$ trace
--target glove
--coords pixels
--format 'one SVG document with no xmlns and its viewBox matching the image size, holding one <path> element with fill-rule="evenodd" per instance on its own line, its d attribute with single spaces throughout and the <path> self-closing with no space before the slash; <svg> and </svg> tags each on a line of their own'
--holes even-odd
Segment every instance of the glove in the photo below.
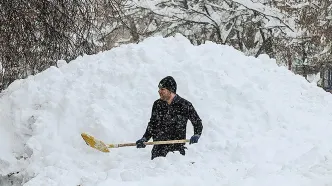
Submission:
<svg viewBox="0 0 332 186">
<path fill-rule="evenodd" d="M 139 148 L 144 148 L 147 146 L 143 143 L 146 142 L 146 137 L 145 139 L 144 137 L 136 141 L 136 147 Z"/>
<path fill-rule="evenodd" d="M 198 143 L 198 139 L 200 138 L 200 135 L 193 135 L 190 139 L 190 140 L 189 144 Z"/>
</svg>

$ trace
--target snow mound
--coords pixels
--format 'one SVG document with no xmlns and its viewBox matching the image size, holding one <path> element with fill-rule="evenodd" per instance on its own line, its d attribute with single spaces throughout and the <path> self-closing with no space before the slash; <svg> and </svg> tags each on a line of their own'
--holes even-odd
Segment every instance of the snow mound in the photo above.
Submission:
<svg viewBox="0 0 332 186">
<path fill-rule="evenodd" d="M 0 135 L 2 139 L 0 158 L 0 185 L 10 184 L 15 185 L 36 186 L 43 185 L 120 186 L 156 184 L 162 186 L 195 185 L 247 185 L 260 186 L 328 185 L 332 184 L 331 144 L 332 102 L 331 95 L 282 67 L 278 67 L 274 60 L 262 54 L 259 58 L 249 57 L 229 46 L 218 45 L 210 42 L 199 46 L 193 46 L 187 39 L 180 35 L 168 38 L 156 37 L 149 38 L 138 44 L 128 44 L 94 55 L 80 57 L 67 64 L 62 62 L 59 68 L 52 67 L 41 73 L 23 80 L 17 80 L 6 90 L 0 94 Z M 142 136 L 150 116 L 153 102 L 158 99 L 157 86 L 160 80 L 167 75 L 172 75 L 178 83 L 178 94 L 192 102 L 203 122 L 204 127 L 202 136 L 198 144 L 188 146 L 187 156 L 182 156 L 178 153 L 171 153 L 165 158 L 150 159 L 151 145 L 144 149 L 138 149 L 131 147 L 112 149 L 110 153 L 102 153 L 87 146 L 79 134 L 86 132 L 108 143 L 134 142 Z M 188 122 L 187 139 L 193 134 L 192 123 Z"/>
</svg>

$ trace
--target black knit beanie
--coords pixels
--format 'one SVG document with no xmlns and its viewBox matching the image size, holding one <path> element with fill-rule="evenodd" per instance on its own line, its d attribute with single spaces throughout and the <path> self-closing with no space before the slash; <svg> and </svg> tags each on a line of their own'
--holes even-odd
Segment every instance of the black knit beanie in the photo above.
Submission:
<svg viewBox="0 0 332 186">
<path fill-rule="evenodd" d="M 176 82 L 172 76 L 168 76 L 164 78 L 160 81 L 160 82 L 158 86 L 160 88 L 165 88 L 174 93 L 176 93 L 177 87 L 177 86 Z"/>
</svg>

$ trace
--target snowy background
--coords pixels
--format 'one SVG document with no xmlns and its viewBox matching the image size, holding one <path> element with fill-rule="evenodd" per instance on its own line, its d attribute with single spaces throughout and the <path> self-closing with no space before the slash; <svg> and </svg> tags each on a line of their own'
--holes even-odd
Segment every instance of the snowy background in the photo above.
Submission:
<svg viewBox="0 0 332 186">
<path fill-rule="evenodd" d="M 94 55 L 80 57 L 68 64 L 60 61 L 59 68 L 52 67 L 41 73 L 23 80 L 17 80 L 7 89 L 0 94 L 0 133 L 1 139 L 0 168 L 0 185 L 14 185 L 35 186 L 45 185 L 92 186 L 128 186 L 135 185 L 181 186 L 185 185 L 196 186 L 200 185 L 219 186 L 281 186 L 315 186 L 332 185 L 332 147 L 330 142 L 332 134 L 332 96 L 320 88 L 307 82 L 304 78 L 276 65 L 275 61 L 263 55 L 258 58 L 248 57 L 230 47 L 211 43 L 193 47 L 181 34 L 174 37 L 165 38 L 157 37 L 149 38 L 138 44 L 123 45 L 112 50 Z M 160 80 L 167 75 L 172 75 L 178 83 L 178 94 L 192 102 L 201 118 L 204 126 L 203 133 L 198 144 L 188 145 L 187 155 L 183 156 L 178 153 L 171 153 L 165 158 L 150 159 L 151 145 L 144 149 L 138 149 L 131 147 L 112 149 L 110 153 L 102 153 L 87 146 L 79 134 L 86 132 L 108 143 L 134 142 L 142 136 L 150 117 L 152 104 L 158 98 L 157 87 Z M 192 124 L 188 122 L 187 139 L 193 134 Z"/>
</svg>

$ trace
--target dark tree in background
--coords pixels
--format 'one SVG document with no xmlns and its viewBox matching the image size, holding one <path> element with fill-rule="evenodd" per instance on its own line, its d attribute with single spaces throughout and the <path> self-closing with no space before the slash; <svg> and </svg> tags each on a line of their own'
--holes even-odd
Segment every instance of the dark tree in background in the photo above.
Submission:
<svg viewBox="0 0 332 186">
<path fill-rule="evenodd" d="M 80 55 L 87 54 L 92 54 L 115 47 L 121 44 L 130 43 L 136 43 L 149 36 L 160 31 L 160 28 L 168 26 L 159 21 L 157 24 L 151 11 L 137 7 L 131 0 L 73 0 L 69 1 L 57 0 L 4 0 L 0 2 L 0 91 L 8 87 L 14 80 L 38 73 L 46 69 L 52 65 L 56 65 L 57 60 L 62 59 L 69 61 Z M 156 23 L 152 29 L 148 29 L 150 25 Z"/>
<path fill-rule="evenodd" d="M 0 4 L 0 61 L 3 68 L 3 72 L 1 76 L 0 90 L 5 88 L 16 79 L 20 78 L 24 78 L 29 75 L 33 75 L 47 68 L 51 65 L 56 65 L 56 60 L 61 59 L 69 60 L 79 55 L 86 54 L 91 54 L 96 51 L 96 47 L 93 37 L 98 31 L 94 25 L 94 20 L 96 16 L 96 4 L 92 1 L 76 0 L 68 1 L 46 0 L 3 0 Z"/>
</svg>

